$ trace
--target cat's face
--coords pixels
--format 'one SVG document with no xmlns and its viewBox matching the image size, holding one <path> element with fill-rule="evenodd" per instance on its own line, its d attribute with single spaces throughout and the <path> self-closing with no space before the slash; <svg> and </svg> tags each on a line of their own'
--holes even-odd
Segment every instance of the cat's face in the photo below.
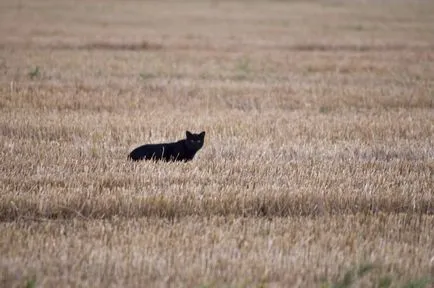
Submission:
<svg viewBox="0 0 434 288">
<path fill-rule="evenodd" d="M 186 131 L 186 140 L 188 147 L 193 149 L 198 150 L 202 147 L 204 143 L 205 131 L 202 132 L 198 134 L 195 134 L 188 131 Z"/>
</svg>

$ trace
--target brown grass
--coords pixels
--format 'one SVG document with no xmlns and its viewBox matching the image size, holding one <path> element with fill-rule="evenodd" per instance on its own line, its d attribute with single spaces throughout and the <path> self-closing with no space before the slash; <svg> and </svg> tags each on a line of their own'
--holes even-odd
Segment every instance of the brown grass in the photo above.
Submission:
<svg viewBox="0 0 434 288">
<path fill-rule="evenodd" d="M 434 275 L 434 46 L 433 5 L 428 1 L 302 1 L 167 1 L 1 1 L 0 7 L 0 287 L 21 287 L 34 282 L 37 287 L 219 287 L 223 286 L 318 287 L 324 282 L 337 283 L 349 269 L 372 262 L 374 270 L 356 282 L 353 287 L 374 287 L 389 276 L 393 287 L 400 287 L 412 280 Z M 204 147 L 191 163 L 131 163 L 125 158 L 131 149 L 142 143 L 174 140 L 184 136 L 185 129 L 207 132 Z"/>
</svg>

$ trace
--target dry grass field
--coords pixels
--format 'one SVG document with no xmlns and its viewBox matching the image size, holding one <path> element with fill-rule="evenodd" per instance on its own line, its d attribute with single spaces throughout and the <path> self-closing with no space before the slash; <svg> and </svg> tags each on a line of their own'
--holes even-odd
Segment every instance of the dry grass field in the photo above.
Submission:
<svg viewBox="0 0 434 288">
<path fill-rule="evenodd" d="M 0 287 L 433 287 L 434 261 L 434 1 L 340 1 L 112 1 L 2 0 L 0 10 Z M 205 145 L 191 163 L 130 163 L 126 157 L 132 148 L 145 143 L 182 139 L 187 129 L 194 132 L 206 131 Z"/>
</svg>

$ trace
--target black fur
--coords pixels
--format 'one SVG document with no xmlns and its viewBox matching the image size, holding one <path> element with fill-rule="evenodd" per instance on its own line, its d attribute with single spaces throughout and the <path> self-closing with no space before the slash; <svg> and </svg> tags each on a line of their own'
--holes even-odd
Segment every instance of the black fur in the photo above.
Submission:
<svg viewBox="0 0 434 288">
<path fill-rule="evenodd" d="M 201 149 L 204 143 L 205 131 L 198 134 L 194 134 L 186 130 L 186 139 L 181 140 L 173 143 L 151 144 L 147 144 L 136 148 L 129 154 L 128 158 L 134 161 L 142 160 L 169 161 L 182 161 L 186 162 L 192 160 L 195 155 L 197 151 Z"/>
</svg>

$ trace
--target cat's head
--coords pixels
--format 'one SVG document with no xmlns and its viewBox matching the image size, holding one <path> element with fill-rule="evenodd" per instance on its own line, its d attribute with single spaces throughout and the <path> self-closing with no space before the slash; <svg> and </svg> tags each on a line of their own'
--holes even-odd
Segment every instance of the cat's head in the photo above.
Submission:
<svg viewBox="0 0 434 288">
<path fill-rule="evenodd" d="M 187 147 L 190 149 L 194 150 L 198 150 L 202 147 L 204 143 L 205 131 L 202 132 L 198 134 L 195 134 L 188 131 L 186 131 L 186 139 Z"/>
</svg>

